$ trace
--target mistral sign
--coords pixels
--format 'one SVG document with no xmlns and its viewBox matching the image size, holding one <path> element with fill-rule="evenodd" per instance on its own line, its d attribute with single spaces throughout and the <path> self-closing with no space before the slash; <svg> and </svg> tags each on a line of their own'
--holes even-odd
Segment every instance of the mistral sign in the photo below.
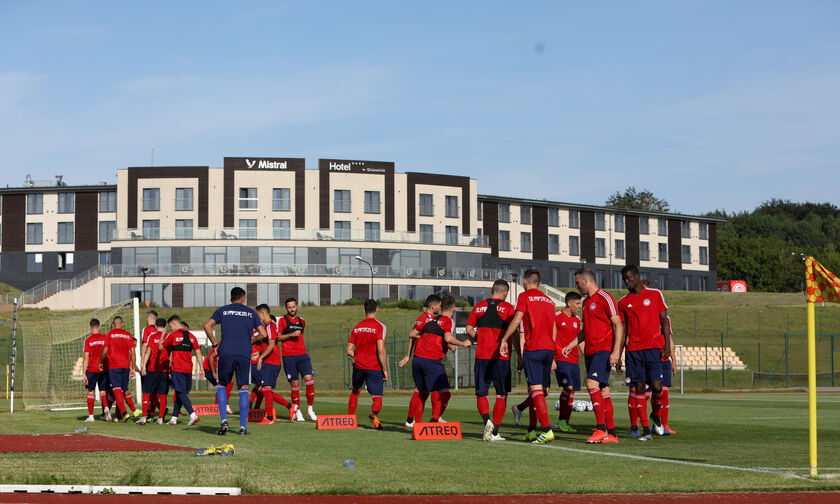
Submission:
<svg viewBox="0 0 840 504">
<path fill-rule="evenodd" d="M 261 169 L 280 170 L 284 170 L 288 168 L 288 161 L 275 161 L 263 159 L 250 159 L 246 158 L 245 161 L 247 169 Z"/>
<path fill-rule="evenodd" d="M 288 158 L 266 157 L 252 157 L 224 157 L 224 169 L 229 170 L 260 171 L 300 171 L 304 170 L 305 162 L 304 158 Z"/>
</svg>

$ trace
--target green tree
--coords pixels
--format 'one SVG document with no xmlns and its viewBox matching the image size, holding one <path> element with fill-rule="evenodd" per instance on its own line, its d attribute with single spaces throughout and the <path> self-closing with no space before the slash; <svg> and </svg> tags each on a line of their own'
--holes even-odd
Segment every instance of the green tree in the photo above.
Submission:
<svg viewBox="0 0 840 504">
<path fill-rule="evenodd" d="M 663 198 L 657 198 L 649 189 L 644 189 L 640 192 L 633 186 L 629 186 L 623 193 L 618 191 L 611 195 L 606 201 L 605 205 L 609 207 L 618 208 L 624 208 L 640 210 L 664 212 L 668 212 L 670 209 L 669 203 Z"/>
</svg>

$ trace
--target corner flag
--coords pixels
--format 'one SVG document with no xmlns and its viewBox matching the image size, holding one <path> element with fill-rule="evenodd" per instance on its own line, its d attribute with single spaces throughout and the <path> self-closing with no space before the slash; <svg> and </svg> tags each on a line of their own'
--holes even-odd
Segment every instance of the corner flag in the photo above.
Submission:
<svg viewBox="0 0 840 504">
<path fill-rule="evenodd" d="M 810 474 L 813 478 L 817 476 L 817 426 L 816 391 L 815 310 L 814 303 L 831 302 L 840 303 L 840 280 L 812 257 L 808 256 L 805 260 L 806 276 L 807 322 L 808 334 L 809 404 L 809 430 Z"/>
</svg>

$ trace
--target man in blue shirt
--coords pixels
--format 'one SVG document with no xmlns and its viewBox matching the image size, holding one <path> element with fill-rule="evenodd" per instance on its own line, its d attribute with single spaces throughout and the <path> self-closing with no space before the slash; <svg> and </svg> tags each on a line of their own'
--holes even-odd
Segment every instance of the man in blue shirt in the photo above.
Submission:
<svg viewBox="0 0 840 504">
<path fill-rule="evenodd" d="M 249 407 L 250 359 L 252 348 L 252 340 L 267 338 L 265 329 L 256 312 L 246 305 L 246 291 L 238 286 L 231 289 L 230 304 L 218 308 L 204 326 L 205 333 L 218 354 L 217 373 L 218 377 L 217 398 L 221 420 L 221 426 L 217 434 L 224 435 L 228 432 L 226 386 L 230 383 L 234 374 L 239 387 L 240 425 L 239 435 L 248 435 L 247 420 Z M 213 333 L 213 328 L 217 323 L 221 328 L 221 336 L 218 345 Z M 252 336 L 255 330 L 259 332 L 257 336 Z"/>
</svg>

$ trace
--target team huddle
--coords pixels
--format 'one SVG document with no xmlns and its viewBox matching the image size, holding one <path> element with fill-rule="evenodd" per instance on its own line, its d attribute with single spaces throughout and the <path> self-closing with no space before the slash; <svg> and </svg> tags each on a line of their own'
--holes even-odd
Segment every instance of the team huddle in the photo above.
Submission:
<svg viewBox="0 0 840 504">
<path fill-rule="evenodd" d="M 649 288 L 634 265 L 622 268 L 622 277 L 629 292 L 618 301 L 597 286 L 594 273 L 586 267 L 577 271 L 574 278 L 579 292 L 568 292 L 563 310 L 555 312 L 555 302 L 539 290 L 541 276 L 533 269 L 523 275 L 524 291 L 518 296 L 515 307 L 506 301 L 510 286 L 502 279 L 492 285 L 491 297 L 476 304 L 468 317 L 465 341 L 455 337 L 453 318 L 456 307 L 454 297 L 431 295 L 409 334 L 408 352 L 398 363 L 403 368 L 410 361 L 415 387 L 404 426 L 409 427 L 422 420 L 427 400 L 431 398 L 431 422 L 441 422 L 451 396 L 449 381 L 443 361 L 449 350 L 476 345 L 474 372 L 478 412 L 484 424 L 483 438 L 487 441 L 505 440 L 498 431 L 506 412 L 512 379 L 511 352 L 517 353 L 517 372 L 524 372 L 528 388 L 527 399 L 511 408 L 517 426 L 526 408 L 530 412 L 526 440 L 541 445 L 555 440 L 553 429 L 574 433 L 569 423 L 576 391 L 580 390 L 579 352 L 583 352 L 586 365 L 585 381 L 597 422 L 588 443 L 618 443 L 609 383 L 611 368 L 622 373 L 622 353 L 626 367 L 631 434 L 644 442 L 654 434 L 663 435 L 676 433 L 668 425 L 668 392 L 673 371 L 670 359 L 674 347 L 665 299 L 660 291 Z M 156 424 L 164 424 L 169 388 L 174 389 L 173 412 L 168 424 L 177 425 L 182 407 L 189 415 L 188 426 L 200 421 L 189 398 L 192 387 L 193 356 L 204 365 L 197 375 L 215 387 L 220 421 L 219 435 L 228 433 L 229 402 L 235 375 L 238 392 L 240 434 L 247 434 L 248 410 L 264 404 L 265 417 L 257 424 L 272 424 L 276 422 L 275 403 L 287 409 L 290 421 L 306 421 L 300 409 L 300 377 L 304 382 L 310 420 L 318 420 L 313 408 L 315 396 L 312 364 L 303 340 L 306 323 L 297 313 L 297 302 L 293 297 L 285 301 L 286 314 L 277 319 L 265 303 L 250 309 L 243 288 L 232 288 L 230 304 L 218 308 L 202 327 L 212 347 L 205 358 L 189 326 L 176 315 L 163 319 L 150 310 L 143 333 L 140 359 L 135 359 L 135 338 L 122 328 L 122 319 L 115 316 L 109 333 L 102 335 L 99 320 L 91 319 L 91 334 L 84 343 L 84 382 L 87 388 L 88 421 L 94 421 L 95 389 L 99 388 L 104 420 L 128 421 L 131 416 L 139 417 L 138 424 L 145 424 L 157 414 Z M 364 302 L 364 319 L 352 329 L 345 351 L 353 366 L 348 414 L 355 414 L 363 386 L 373 399 L 369 420 L 376 429 L 383 428 L 379 416 L 382 409 L 384 384 L 390 379 L 385 348 L 386 326 L 377 320 L 378 304 L 370 299 Z M 558 426 L 551 423 L 546 398 L 550 389 L 552 370 L 560 390 Z M 139 371 L 143 389 L 142 410 L 136 408 L 128 389 L 128 379 Z M 282 369 L 291 387 L 291 401 L 275 390 Z M 491 385 L 496 393 L 492 416 L 488 397 Z M 222 331 L 218 342 L 213 329 L 217 324 Z M 648 398 L 653 408 L 648 417 Z"/>
</svg>

